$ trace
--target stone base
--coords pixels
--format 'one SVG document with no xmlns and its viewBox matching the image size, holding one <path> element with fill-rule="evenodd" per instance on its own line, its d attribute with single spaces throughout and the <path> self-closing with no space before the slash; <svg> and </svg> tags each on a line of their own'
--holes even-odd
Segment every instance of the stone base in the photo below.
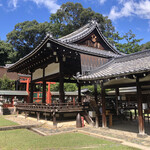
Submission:
<svg viewBox="0 0 150 150">
<path fill-rule="evenodd" d="M 145 138 L 149 136 L 145 133 L 139 133 L 138 132 L 137 137 L 141 138 Z"/>
</svg>

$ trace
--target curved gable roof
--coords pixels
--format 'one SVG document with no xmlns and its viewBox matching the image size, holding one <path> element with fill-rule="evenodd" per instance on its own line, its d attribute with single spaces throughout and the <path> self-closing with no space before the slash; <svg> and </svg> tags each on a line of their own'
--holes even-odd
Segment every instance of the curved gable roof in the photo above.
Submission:
<svg viewBox="0 0 150 150">
<path fill-rule="evenodd" d="M 86 37 L 90 34 L 96 29 L 99 35 L 104 42 L 112 51 L 113 52 L 117 54 L 123 55 L 123 53 L 122 53 L 115 48 L 104 36 L 100 28 L 98 23 L 97 22 L 92 20 L 91 22 L 87 24 L 75 31 L 63 37 L 58 39 L 59 40 L 62 42 L 68 43 L 72 44 L 70 43 L 74 43 Z"/>
</svg>

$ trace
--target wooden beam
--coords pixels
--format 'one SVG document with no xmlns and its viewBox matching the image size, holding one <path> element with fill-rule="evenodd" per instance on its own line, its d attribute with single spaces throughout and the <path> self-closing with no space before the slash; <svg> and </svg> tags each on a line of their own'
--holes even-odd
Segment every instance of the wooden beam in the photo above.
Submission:
<svg viewBox="0 0 150 150">
<path fill-rule="evenodd" d="M 105 128 L 107 127 L 106 112 L 106 103 L 105 100 L 106 102 L 105 97 L 105 90 L 103 86 L 103 82 L 101 82 L 101 92 L 102 106 L 102 127 Z"/>
<path fill-rule="evenodd" d="M 143 116 L 142 101 L 141 86 L 139 83 L 139 77 L 137 77 L 136 80 L 137 93 L 138 107 L 138 114 L 139 128 L 139 133 L 140 135 L 144 135 L 145 134 L 144 123 Z"/>
</svg>

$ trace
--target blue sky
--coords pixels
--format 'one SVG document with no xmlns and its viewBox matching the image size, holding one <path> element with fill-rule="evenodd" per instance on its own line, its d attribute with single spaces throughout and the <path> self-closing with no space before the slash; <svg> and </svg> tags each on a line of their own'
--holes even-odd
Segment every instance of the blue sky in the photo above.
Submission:
<svg viewBox="0 0 150 150">
<path fill-rule="evenodd" d="M 136 38 L 141 39 L 142 37 L 143 41 L 140 43 L 145 43 L 149 41 L 150 41 L 150 0 L 79 0 L 81 1 L 74 0 L 70 0 L 70 2 L 80 2 L 83 6 L 85 8 L 91 7 L 94 11 L 100 13 L 109 17 L 112 21 L 114 26 L 119 33 L 123 35 L 123 34 L 127 33 L 130 29 L 136 34 Z M 55 13 L 63 3 L 69 2 L 66 0 L 0 0 L 0 39 L 2 40 L 6 40 L 6 34 L 13 30 L 14 26 L 18 23 L 23 22 L 28 20 L 30 21 L 35 19 L 39 22 L 43 22 L 48 21 L 49 23 L 49 18 L 51 13 Z"/>
</svg>

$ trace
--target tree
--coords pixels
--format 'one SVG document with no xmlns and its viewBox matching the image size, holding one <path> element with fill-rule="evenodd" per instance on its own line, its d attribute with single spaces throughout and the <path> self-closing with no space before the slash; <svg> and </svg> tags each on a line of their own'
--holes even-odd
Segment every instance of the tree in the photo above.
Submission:
<svg viewBox="0 0 150 150">
<path fill-rule="evenodd" d="M 47 34 L 45 33 L 49 31 L 49 24 L 47 22 L 43 23 L 39 23 L 35 20 L 31 21 L 24 21 L 26 22 L 16 24 L 14 30 L 11 32 L 7 34 L 8 43 L 9 41 L 13 46 L 14 48 L 17 52 L 17 60 L 23 57 L 32 51 L 41 41 L 45 36 Z"/>
<path fill-rule="evenodd" d="M 91 19 L 97 20 L 98 23 L 100 23 L 102 32 L 104 32 L 105 36 L 108 37 L 112 37 L 115 30 L 110 19 L 107 18 L 109 17 L 104 17 L 102 14 L 94 12 L 91 8 L 83 8 L 83 7 L 80 3 L 76 3 L 68 2 L 64 4 L 62 4 L 62 6 L 57 11 L 55 14 L 51 14 L 50 18 L 50 22 L 51 30 L 53 34 L 54 37 L 58 38 L 66 35 L 76 30 L 80 27 L 88 23 L 88 21 L 93 20 Z"/>
<path fill-rule="evenodd" d="M 124 35 L 122 39 L 125 40 L 125 43 L 121 44 L 123 43 L 115 42 L 115 45 L 118 50 L 127 54 L 134 53 L 140 51 L 141 51 L 141 45 L 139 45 L 139 42 L 143 39 L 138 39 L 134 38 L 136 37 L 136 35 L 132 33 L 132 30 L 128 30 L 130 31 Z"/>
<path fill-rule="evenodd" d="M 5 75 L 4 75 L 2 79 L 0 79 L 0 90 L 15 90 L 15 81 L 11 80 Z"/>
<path fill-rule="evenodd" d="M 74 83 L 64 83 L 64 91 L 69 92 L 73 91 L 77 91 L 77 89 L 78 89 L 76 84 Z M 52 84 L 51 87 L 51 91 L 59 91 L 59 83 L 55 83 L 57 84 Z"/>
<path fill-rule="evenodd" d="M 148 43 L 142 44 L 142 50 L 150 49 L 150 42 L 146 42 Z"/>
<path fill-rule="evenodd" d="M 15 59 L 14 59 L 16 54 L 15 53 L 14 49 L 13 51 L 13 46 L 11 44 L 4 41 L 0 40 L 0 59 L 1 57 L 0 61 L 0 65 L 3 66 L 7 63 L 11 63 L 15 61 Z"/>
</svg>

